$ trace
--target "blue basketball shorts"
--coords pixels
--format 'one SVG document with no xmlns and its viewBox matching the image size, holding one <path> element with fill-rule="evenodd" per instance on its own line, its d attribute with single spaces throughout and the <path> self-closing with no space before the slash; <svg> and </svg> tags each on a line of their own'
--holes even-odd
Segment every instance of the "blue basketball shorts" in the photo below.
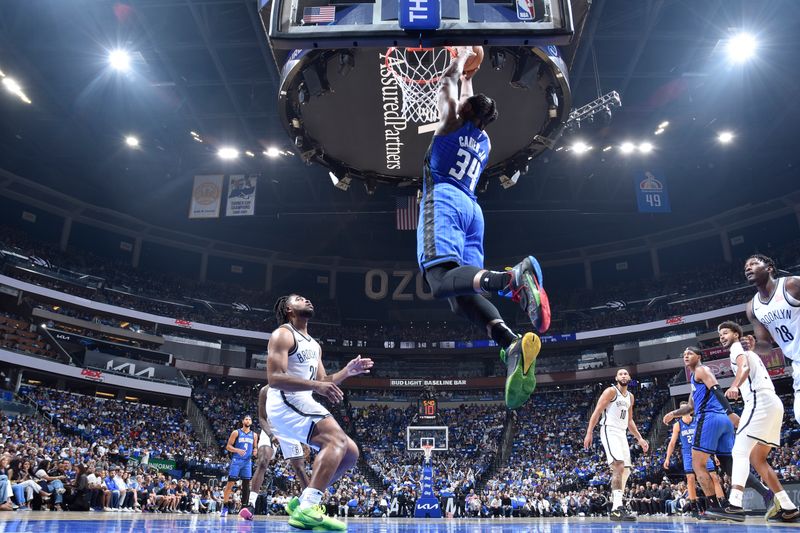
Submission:
<svg viewBox="0 0 800 533">
<path fill-rule="evenodd" d="M 472 198 L 456 187 L 446 183 L 437 183 L 425 191 L 420 208 L 417 236 L 417 254 L 419 266 L 423 271 L 435 265 L 452 262 L 462 266 L 483 267 L 484 255 L 483 241 L 484 231 L 484 219 L 482 211 L 476 200 Z"/>
<path fill-rule="evenodd" d="M 252 478 L 252 463 L 251 459 L 245 459 L 235 460 L 237 459 L 231 461 L 228 473 L 228 479 L 231 480 L 247 479 L 248 480 Z"/>
<path fill-rule="evenodd" d="M 682 459 L 684 471 L 685 474 L 692 474 L 694 473 L 691 453 L 682 453 Z M 716 466 L 712 458 L 709 458 L 706 465 L 708 473 L 716 470 Z M 692 450 L 688 450 L 689 452 Z"/>
<path fill-rule="evenodd" d="M 727 456 L 731 455 L 732 450 L 735 438 L 735 430 L 733 424 L 725 413 L 703 413 L 699 415 L 692 448 L 710 454 Z"/>
</svg>

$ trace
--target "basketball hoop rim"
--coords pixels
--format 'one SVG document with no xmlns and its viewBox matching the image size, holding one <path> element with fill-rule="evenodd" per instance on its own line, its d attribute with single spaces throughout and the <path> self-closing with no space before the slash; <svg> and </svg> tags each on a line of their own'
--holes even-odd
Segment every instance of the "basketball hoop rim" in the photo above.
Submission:
<svg viewBox="0 0 800 533">
<path fill-rule="evenodd" d="M 393 46 L 387 48 L 384 64 L 387 69 L 390 70 L 395 78 L 401 78 L 407 83 L 413 83 L 423 85 L 434 83 L 438 83 L 442 76 L 438 76 L 430 79 L 420 79 L 416 80 L 400 74 L 393 69 L 389 59 L 392 54 L 395 50 L 404 50 L 414 52 L 419 52 L 434 51 L 436 47 L 397 47 Z M 458 55 L 458 51 L 456 47 L 448 46 L 443 46 L 449 52 L 452 58 L 454 58 Z"/>
</svg>

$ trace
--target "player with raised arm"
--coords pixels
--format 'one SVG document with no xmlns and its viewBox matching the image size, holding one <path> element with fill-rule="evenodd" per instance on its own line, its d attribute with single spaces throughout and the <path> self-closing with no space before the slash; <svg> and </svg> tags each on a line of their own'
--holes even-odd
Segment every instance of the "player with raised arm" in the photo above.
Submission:
<svg viewBox="0 0 800 533">
<path fill-rule="evenodd" d="M 635 521 L 636 517 L 627 511 L 623 505 L 623 495 L 632 465 L 627 437 L 627 430 L 632 433 L 645 453 L 649 451 L 649 444 L 640 433 L 633 417 L 634 397 L 628 388 L 631 378 L 627 370 L 622 368 L 617 371 L 614 385 L 607 388 L 602 393 L 590 418 L 583 445 L 586 450 L 590 449 L 593 441 L 593 430 L 599 421 L 601 427 L 600 432 L 601 439 L 612 473 L 611 485 L 612 491 L 612 509 L 608 517 L 613 521 Z"/>
<path fill-rule="evenodd" d="M 541 340 L 532 332 L 519 337 L 505 322 L 496 308 L 484 295 L 494 292 L 508 293 L 525 310 L 535 329 L 541 333 L 548 329 L 550 322 L 549 302 L 542 285 L 542 274 L 537 260 L 530 255 L 506 273 L 484 269 L 484 217 L 475 195 L 476 186 L 489 158 L 491 143 L 485 130 L 498 116 L 496 102 L 483 94 L 473 94 L 472 79 L 477 69 L 464 73 L 464 64 L 474 52 L 468 47 L 460 47 L 457 54 L 443 74 L 438 96 L 439 122 L 424 161 L 422 198 L 417 236 L 418 263 L 435 298 L 448 300 L 452 311 L 480 326 L 502 348 L 501 357 L 508 366 L 505 395 L 507 407 L 514 409 L 525 403 L 535 388 L 535 361 L 541 348 Z M 457 96 L 459 79 L 461 79 L 461 96 Z"/>
<path fill-rule="evenodd" d="M 278 439 L 294 439 L 318 450 L 308 485 L 303 491 L 289 518 L 289 524 L 300 529 L 323 530 L 345 530 L 347 525 L 323 513 L 320 506 L 324 490 L 355 465 L 359 454 L 357 445 L 345 433 L 326 408 L 314 399 L 312 394 L 317 393 L 333 403 L 342 402 L 344 395 L 338 385 L 349 377 L 369 372 L 373 365 L 373 360 L 359 356 L 353 359 L 341 370 L 331 375 L 326 374 L 323 364 L 321 346 L 308 334 L 308 322 L 314 313 L 314 307 L 307 298 L 294 294 L 278 298 L 274 309 L 279 327 L 273 331 L 268 344 L 267 376 L 270 387 L 267 394 L 266 413 L 271 427 Z"/>
<path fill-rule="evenodd" d="M 794 276 L 776 277 L 778 270 L 772 258 L 757 253 L 747 259 L 744 266 L 745 277 L 758 291 L 746 305 L 746 314 L 754 329 L 755 339 L 751 336 L 744 337 L 742 345 L 760 354 L 768 354 L 774 342 L 781 348 L 784 356 L 792 361 L 794 400 L 793 410 L 795 419 L 800 424 L 800 277 Z"/>
</svg>

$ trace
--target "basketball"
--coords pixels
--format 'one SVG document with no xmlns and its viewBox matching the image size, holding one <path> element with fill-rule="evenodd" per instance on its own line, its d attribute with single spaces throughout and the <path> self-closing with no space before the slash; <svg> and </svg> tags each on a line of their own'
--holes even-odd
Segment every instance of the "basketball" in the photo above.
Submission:
<svg viewBox="0 0 800 533">
<path fill-rule="evenodd" d="M 467 73 L 472 72 L 478 70 L 481 66 L 484 56 L 484 51 L 482 46 L 472 46 L 472 50 L 474 54 L 469 57 L 466 61 L 463 72 Z"/>
</svg>

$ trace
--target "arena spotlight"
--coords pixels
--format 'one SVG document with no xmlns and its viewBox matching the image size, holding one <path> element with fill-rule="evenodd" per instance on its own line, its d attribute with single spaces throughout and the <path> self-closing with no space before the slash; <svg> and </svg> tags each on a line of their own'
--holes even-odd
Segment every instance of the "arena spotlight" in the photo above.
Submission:
<svg viewBox="0 0 800 533">
<path fill-rule="evenodd" d="M 666 130 L 663 128 L 657 128 L 654 133 L 655 135 L 659 135 L 663 133 Z"/>
<path fill-rule="evenodd" d="M 130 56 L 128 52 L 119 48 L 114 50 L 110 51 L 108 56 L 109 64 L 116 70 L 123 72 L 127 72 L 130 68 Z"/>
<path fill-rule="evenodd" d="M 240 152 L 236 148 L 230 147 L 223 147 L 218 150 L 217 154 L 221 159 L 226 160 L 232 160 L 238 158 Z"/>
<path fill-rule="evenodd" d="M 255 155 L 252 151 L 248 150 L 246 150 L 245 153 L 247 156 L 252 158 L 256 156 Z"/>
<path fill-rule="evenodd" d="M 730 61 L 734 63 L 743 63 L 752 58 L 755 54 L 758 45 L 757 41 L 753 35 L 746 32 L 742 32 L 730 38 L 727 45 L 727 51 Z"/>
<path fill-rule="evenodd" d="M 623 142 L 620 146 L 620 151 L 624 154 L 630 154 L 634 151 L 636 147 L 635 146 L 632 142 L 626 141 L 627 142 Z"/>
<path fill-rule="evenodd" d="M 2 77 L 2 84 L 6 89 L 7 91 L 16 96 L 22 101 L 27 104 L 31 104 L 31 101 L 24 92 L 22 88 L 18 82 L 14 78 L 10 77 Z"/>
<path fill-rule="evenodd" d="M 138 148 L 140 143 L 138 138 L 132 135 L 129 135 L 125 137 L 125 142 L 128 147 L 133 148 Z"/>
<path fill-rule="evenodd" d="M 335 187 L 341 190 L 346 191 L 348 190 L 352 179 L 349 174 L 345 173 L 341 180 L 333 171 L 329 171 L 329 176 L 334 186 Z"/>
<path fill-rule="evenodd" d="M 601 150 L 604 152 L 607 152 L 611 150 L 612 150 L 613 146 L 610 145 L 605 147 Z"/>
<path fill-rule="evenodd" d="M 276 147 L 273 146 L 268 148 L 264 151 L 263 152 L 264 155 L 271 158 L 275 158 L 279 156 L 282 152 Z"/>
<path fill-rule="evenodd" d="M 669 125 L 670 124 L 669 121 L 663 121 L 658 125 L 658 129 L 666 129 Z"/>
<path fill-rule="evenodd" d="M 576 154 L 581 155 L 591 150 L 593 147 L 588 145 L 582 141 L 577 141 L 571 146 L 571 150 Z"/>
<path fill-rule="evenodd" d="M 731 142 L 733 140 L 734 136 L 733 132 L 727 131 L 722 131 L 724 132 L 720 132 L 717 138 L 719 142 L 723 144 L 727 144 Z"/>
<path fill-rule="evenodd" d="M 649 153 L 653 150 L 653 146 L 651 143 L 647 142 L 642 142 L 639 146 L 638 148 L 639 152 L 645 154 Z"/>
</svg>

